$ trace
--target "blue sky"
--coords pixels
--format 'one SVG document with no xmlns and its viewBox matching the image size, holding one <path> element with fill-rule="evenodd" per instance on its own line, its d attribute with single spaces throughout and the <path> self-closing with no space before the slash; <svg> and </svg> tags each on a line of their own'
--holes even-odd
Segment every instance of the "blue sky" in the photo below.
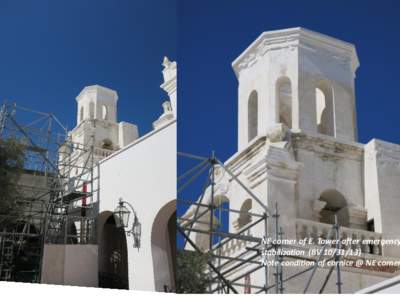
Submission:
<svg viewBox="0 0 400 300">
<path fill-rule="evenodd" d="M 360 62 L 356 80 L 356 96 L 359 142 L 366 143 L 373 137 L 400 144 L 400 132 L 398 124 L 398 117 L 400 109 L 400 99 L 398 90 L 400 62 L 400 1 L 348 1 L 341 0 L 329 1 L 305 0 L 301 1 L 229 0 L 205 0 L 201 1 L 180 1 L 178 7 L 179 107 L 178 150 L 199 155 L 209 155 L 211 150 L 215 150 L 216 154 L 221 160 L 225 160 L 235 153 L 237 148 L 237 82 L 230 63 L 264 31 L 293 27 L 303 27 L 329 35 L 355 44 Z M 200 189 L 199 183 L 186 191 L 181 197 L 194 200 Z M 178 166 L 178 174 L 190 167 L 188 160 L 180 160 Z M 178 215 L 185 209 L 182 205 L 178 210 Z"/>
<path fill-rule="evenodd" d="M 117 0 L 74 0 L 62 1 L 40 0 L 31 1 L 11 0 L 0 0 L 0 102 L 6 99 L 36 110 L 54 113 L 69 129 L 76 125 L 76 97 L 85 85 L 99 84 L 116 90 L 119 94 L 118 119 L 138 124 L 141 134 L 150 131 L 152 122 L 162 113 L 161 103 L 168 97 L 159 87 L 162 82 L 162 59 L 165 54 L 175 61 L 176 57 L 177 30 L 176 25 L 176 4 L 174 0 Z"/>
</svg>

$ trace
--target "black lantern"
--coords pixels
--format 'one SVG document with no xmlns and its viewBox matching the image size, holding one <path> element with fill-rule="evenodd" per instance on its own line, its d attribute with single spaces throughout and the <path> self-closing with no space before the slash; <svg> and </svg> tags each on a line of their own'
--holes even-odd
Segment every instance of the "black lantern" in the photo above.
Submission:
<svg viewBox="0 0 400 300">
<path fill-rule="evenodd" d="M 118 207 L 114 210 L 114 216 L 117 228 L 128 227 L 130 215 L 131 213 L 128 208 L 124 205 L 124 201 L 122 201 L 122 198 L 120 198 Z"/>
<path fill-rule="evenodd" d="M 133 213 L 133 219 L 132 228 L 128 230 L 126 229 L 124 230 L 128 236 L 133 235 L 133 247 L 140 249 L 141 229 L 141 224 L 134 209 L 131 204 L 127 202 L 120 198 L 117 208 L 114 211 L 114 216 L 116 223 L 117 228 L 128 228 L 129 226 L 129 222 L 131 213 Z"/>
</svg>

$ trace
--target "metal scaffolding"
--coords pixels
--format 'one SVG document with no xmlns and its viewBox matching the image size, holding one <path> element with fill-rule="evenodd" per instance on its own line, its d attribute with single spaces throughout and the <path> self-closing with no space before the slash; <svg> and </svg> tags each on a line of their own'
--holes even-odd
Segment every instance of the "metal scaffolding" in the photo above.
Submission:
<svg viewBox="0 0 400 300">
<path fill-rule="evenodd" d="M 73 141 L 67 130 L 53 114 L 40 112 L 16 105 L 16 103 L 4 102 L 0 111 L 0 141 L 15 141 L 23 150 L 23 167 L 17 181 L 18 194 L 13 201 L 11 210 L 4 214 L 0 211 L 0 280 L 40 282 L 41 269 L 45 244 L 80 244 L 95 243 L 95 217 L 97 213 L 93 197 L 97 190 L 93 167 L 95 162 L 93 138 L 84 144 L 77 143 Z"/>
<path fill-rule="evenodd" d="M 238 286 L 256 293 L 285 293 L 284 284 L 297 277 L 303 276 L 306 283 L 304 290 L 299 292 L 307 292 L 317 270 L 320 262 L 334 260 L 338 263 L 340 259 L 339 243 L 336 243 L 336 248 L 331 257 L 324 255 L 328 243 L 323 246 L 320 253 L 317 257 L 302 258 L 282 254 L 283 242 L 283 232 L 279 222 L 279 212 L 277 202 L 273 209 L 260 199 L 226 166 L 212 153 L 210 157 L 205 157 L 179 152 L 177 158 L 193 160 L 199 162 L 184 171 L 177 179 L 178 209 L 189 208 L 195 211 L 188 216 L 182 215 L 177 217 L 177 231 L 183 238 L 183 249 L 191 249 L 206 257 L 208 267 L 205 271 L 208 279 L 208 293 L 238 293 Z M 222 215 L 226 212 L 229 216 L 242 213 L 241 211 L 222 206 L 221 201 L 216 201 L 215 184 L 215 170 L 216 166 L 223 169 L 225 173 L 229 175 L 231 181 L 235 181 L 262 209 L 263 213 L 246 212 L 249 217 L 248 223 L 241 227 L 235 232 L 230 232 L 228 222 Z M 312 266 L 284 278 L 283 260 L 304 259 L 312 262 Z M 334 267 L 330 267 L 319 292 L 323 293 L 328 282 L 336 267 L 336 278 L 337 292 L 341 294 L 341 276 L 340 264 L 337 263 Z M 222 247 L 232 241 L 246 242 L 244 249 L 224 255 L 220 254 Z M 239 282 L 251 274 L 263 270 L 264 284 L 260 285 Z M 187 200 L 182 193 L 201 179 L 206 181 L 194 189 L 200 197 L 196 201 Z M 208 239 L 208 246 L 201 248 L 192 237 L 193 232 Z M 339 226 L 336 219 L 327 238 L 339 240 Z M 256 236 L 248 233 L 253 227 L 263 225 L 263 236 Z M 204 203 L 206 190 L 210 191 L 208 203 Z M 275 250 L 273 255 L 266 255 L 267 250 Z"/>
</svg>

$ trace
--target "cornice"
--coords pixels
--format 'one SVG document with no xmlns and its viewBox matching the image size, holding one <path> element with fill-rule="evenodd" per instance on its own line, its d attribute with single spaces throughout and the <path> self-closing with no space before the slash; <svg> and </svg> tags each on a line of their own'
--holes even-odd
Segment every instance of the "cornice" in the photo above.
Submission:
<svg viewBox="0 0 400 300">
<path fill-rule="evenodd" d="M 362 161 L 364 154 L 364 145 L 353 142 L 348 142 L 339 140 L 329 136 L 320 135 L 314 135 L 303 133 L 292 133 L 292 143 L 294 151 L 296 151 L 299 149 L 311 151 L 315 153 L 319 154 L 322 159 L 332 160 L 345 159 L 352 159 L 358 161 Z"/>
<path fill-rule="evenodd" d="M 392 165 L 396 167 L 400 167 L 400 145 L 384 141 L 374 139 L 368 143 L 365 148 L 366 156 L 367 159 L 371 159 L 374 157 L 376 157 L 377 162 L 382 165 Z"/>
<path fill-rule="evenodd" d="M 109 88 L 98 85 L 90 85 L 92 86 L 87 86 L 84 88 L 82 90 L 76 98 L 77 103 L 81 98 L 82 98 L 84 94 L 91 93 L 95 93 L 100 94 L 98 93 L 103 93 L 107 94 L 112 97 L 115 102 L 118 100 L 118 95 L 116 91 Z"/>
<path fill-rule="evenodd" d="M 268 52 L 273 50 L 289 48 L 289 49 L 302 48 L 310 50 L 320 48 L 329 53 L 332 57 L 341 61 L 341 63 L 350 61 L 354 73 L 360 64 L 357 55 L 356 50 L 354 45 L 326 35 L 302 28 L 298 27 L 299 28 L 293 28 L 264 32 L 236 59 L 233 61 L 232 66 L 238 78 L 241 70 L 251 67 L 253 65 Z"/>
<path fill-rule="evenodd" d="M 259 136 L 245 148 L 231 156 L 224 164 L 228 167 L 235 173 L 236 173 L 238 169 L 242 169 L 246 164 L 248 164 L 249 160 L 259 154 L 266 142 L 266 136 Z"/>
</svg>

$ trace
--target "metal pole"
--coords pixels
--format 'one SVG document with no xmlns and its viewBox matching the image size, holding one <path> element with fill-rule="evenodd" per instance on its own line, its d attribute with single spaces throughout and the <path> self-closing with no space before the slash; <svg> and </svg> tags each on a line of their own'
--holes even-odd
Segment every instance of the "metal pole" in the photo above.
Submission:
<svg viewBox="0 0 400 300">
<path fill-rule="evenodd" d="M 318 264 L 323 255 L 328 244 L 327 242 L 322 248 L 320 253 L 312 269 L 312 272 L 309 278 L 305 288 L 303 292 L 304 293 L 306 293 L 313 277 L 315 273 L 318 266 Z M 327 237 L 327 240 L 331 239 L 332 233 L 333 235 L 334 228 L 333 226 Z"/>
<path fill-rule="evenodd" d="M 265 257 L 264 256 L 265 262 L 264 260 L 265 265 L 264 269 L 265 275 L 265 284 L 264 286 L 266 295 L 268 292 L 269 279 L 268 274 L 269 270 L 268 269 L 268 259 L 267 250 L 268 248 L 266 240 L 267 240 L 268 232 L 268 218 L 267 213 L 264 213 L 264 232 L 265 232 L 264 236 L 265 238 L 264 245 L 263 249 Z"/>
<path fill-rule="evenodd" d="M 187 153 L 181 152 L 177 152 L 177 155 L 190 158 L 197 160 L 203 161 L 208 159 L 207 157 L 203 157 Z"/>
<path fill-rule="evenodd" d="M 211 193 L 210 212 L 210 219 L 209 246 L 209 251 L 212 255 L 213 239 L 213 230 L 214 204 L 214 192 L 215 180 L 214 182 L 215 176 L 214 177 L 215 166 L 214 162 L 215 156 L 214 151 L 212 151 L 211 160 L 212 167 L 211 168 Z M 212 283 L 210 280 L 209 288 L 210 292 L 212 289 Z M 211 269 L 210 271 L 210 277 L 211 275 Z"/>
<path fill-rule="evenodd" d="M 185 188 L 191 184 L 208 168 L 208 164 L 204 164 L 200 170 L 199 170 L 189 179 L 177 189 L 177 194 L 181 193 Z"/>
<path fill-rule="evenodd" d="M 342 283 L 341 281 L 340 262 L 339 251 L 340 249 L 339 244 L 340 238 L 340 234 L 338 220 L 337 215 L 335 215 L 335 224 L 334 226 L 336 234 L 336 242 L 335 259 L 337 278 L 337 284 L 336 282 L 338 293 L 341 294 L 341 287 Z"/>
<path fill-rule="evenodd" d="M 222 228 L 220 228 L 222 221 L 222 213 L 221 208 L 220 210 L 222 204 L 220 204 L 218 211 L 218 221 L 217 232 Z M 221 262 L 221 257 L 220 257 L 222 252 L 220 246 L 217 250 L 217 253 L 219 257 L 217 258 L 218 262 L 217 267 L 220 271 Z M 220 293 L 221 284 L 221 280 L 219 280 L 218 283 L 218 293 Z M 221 236 L 218 236 L 218 244 L 222 243 L 221 242 Z"/>
<path fill-rule="evenodd" d="M 282 295 L 284 290 L 283 285 L 283 268 L 282 266 L 283 258 L 281 254 L 279 254 L 279 285 L 280 283 L 279 290 Z M 279 248 L 281 251 L 282 247 L 282 243 L 283 233 L 282 227 L 280 227 L 279 232 L 279 236 L 280 244 Z"/>
<path fill-rule="evenodd" d="M 202 190 L 202 193 L 200 198 L 199 203 L 196 204 L 196 208 L 195 213 L 193 217 L 193 220 L 190 222 L 189 223 L 190 226 L 188 234 L 190 237 L 190 232 L 194 225 L 198 217 L 199 220 L 200 218 L 201 217 L 197 215 L 199 211 L 201 204 L 204 198 L 205 193 L 207 189 L 207 187 L 209 183 L 210 178 L 210 174 L 208 174 Z M 185 239 L 183 249 L 185 249 L 187 241 Z M 206 212 L 205 210 L 204 215 Z M 207 207 L 208 209 L 208 206 Z"/>
<path fill-rule="evenodd" d="M 319 294 L 322 294 L 327 284 L 332 273 L 334 269 L 334 266 L 332 266 L 329 270 L 328 274 L 327 275 L 319 292 Z"/>
<path fill-rule="evenodd" d="M 279 292 L 279 258 L 277 253 L 278 251 L 278 247 L 277 243 L 278 239 L 278 205 L 276 201 L 275 203 L 275 212 L 273 216 L 275 219 L 275 232 L 274 236 L 275 240 L 274 242 L 275 248 L 274 246 L 275 252 L 275 293 L 278 294 Z"/>
<path fill-rule="evenodd" d="M 208 259 L 207 262 L 207 263 L 212 270 L 219 276 L 226 286 L 230 289 L 236 294 L 238 293 L 237 291 L 231 284 L 218 270 Z M 177 230 L 188 242 L 194 249 L 196 251 L 199 253 L 203 254 L 203 253 L 191 239 L 185 233 L 179 225 L 177 225 Z"/>
<path fill-rule="evenodd" d="M 180 181 L 193 173 L 197 170 L 199 169 L 209 162 L 209 160 L 207 159 L 202 162 L 198 164 L 184 173 L 185 174 L 180 175 L 177 179 L 177 181 Z"/>
</svg>

